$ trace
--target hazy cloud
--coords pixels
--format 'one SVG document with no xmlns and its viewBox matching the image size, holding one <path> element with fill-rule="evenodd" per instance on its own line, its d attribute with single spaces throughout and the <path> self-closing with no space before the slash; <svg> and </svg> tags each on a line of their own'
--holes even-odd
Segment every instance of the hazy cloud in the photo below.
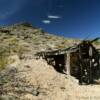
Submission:
<svg viewBox="0 0 100 100">
<path fill-rule="evenodd" d="M 52 22 L 49 20 L 43 20 L 42 22 L 45 24 L 50 24 Z"/>
<path fill-rule="evenodd" d="M 52 15 L 48 15 L 48 18 L 53 19 L 60 19 L 61 17 L 60 16 Z"/>
</svg>

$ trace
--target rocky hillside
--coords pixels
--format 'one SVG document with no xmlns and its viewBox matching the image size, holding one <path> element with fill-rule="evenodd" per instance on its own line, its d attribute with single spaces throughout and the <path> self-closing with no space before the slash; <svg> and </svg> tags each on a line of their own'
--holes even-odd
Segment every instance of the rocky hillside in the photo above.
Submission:
<svg viewBox="0 0 100 100">
<path fill-rule="evenodd" d="M 80 42 L 79 40 L 71 39 L 69 39 L 49 34 L 41 29 L 34 27 L 27 23 L 21 23 L 23 24 L 18 24 L 7 27 L 1 27 L 0 30 L 0 100 L 99 100 L 100 98 L 99 94 L 100 92 L 100 87 L 99 85 L 89 86 L 79 86 L 78 84 L 78 80 L 70 76 L 67 76 L 63 74 L 61 74 L 55 71 L 53 67 L 47 64 L 45 60 L 41 59 L 36 60 L 34 54 L 39 51 L 52 50 L 61 49 L 65 47 L 68 47 L 72 45 Z"/>
<path fill-rule="evenodd" d="M 7 27 L 1 27 L 0 30 L 0 56 L 1 54 L 0 60 L 1 58 L 0 62 L 0 66 L 6 66 L 2 64 L 8 63 L 7 62 L 6 56 L 7 58 L 9 55 L 13 55 L 17 54 L 20 58 L 22 58 L 26 56 L 30 56 L 30 57 L 34 56 L 34 55 L 37 51 L 54 50 L 59 48 L 60 49 L 65 47 L 70 46 L 74 43 L 77 43 L 75 42 L 79 40 L 67 39 L 63 38 L 65 37 L 60 37 L 53 35 L 49 34 L 45 32 L 41 29 L 34 27 L 33 28 L 30 24 L 26 23 L 21 23 L 23 24 L 17 24 Z"/>
</svg>

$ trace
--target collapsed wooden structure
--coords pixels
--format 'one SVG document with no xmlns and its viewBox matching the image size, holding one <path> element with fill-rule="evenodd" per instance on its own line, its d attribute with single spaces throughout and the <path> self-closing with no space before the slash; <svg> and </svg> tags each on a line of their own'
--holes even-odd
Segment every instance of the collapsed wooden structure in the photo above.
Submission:
<svg viewBox="0 0 100 100">
<path fill-rule="evenodd" d="M 55 50 L 57 51 L 38 52 L 36 55 L 39 57 L 41 57 L 46 60 L 48 64 L 52 65 L 58 72 L 65 73 L 68 75 L 70 75 L 76 77 L 78 80 L 79 78 L 79 83 L 81 84 L 83 83 L 90 84 L 92 83 L 100 77 L 100 55 L 98 50 L 94 47 L 92 43 L 100 38 L 97 38 L 91 41 L 89 40 L 85 40 L 80 43 L 79 44 L 72 47 L 67 48 L 63 49 Z"/>
</svg>

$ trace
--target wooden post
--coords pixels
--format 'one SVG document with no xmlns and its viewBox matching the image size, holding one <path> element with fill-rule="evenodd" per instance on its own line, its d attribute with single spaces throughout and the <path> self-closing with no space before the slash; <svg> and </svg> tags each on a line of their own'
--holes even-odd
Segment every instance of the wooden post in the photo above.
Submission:
<svg viewBox="0 0 100 100">
<path fill-rule="evenodd" d="M 69 75 L 70 75 L 70 53 L 67 53 L 65 56 L 65 64 L 66 74 Z"/>
<path fill-rule="evenodd" d="M 70 75 L 70 53 L 67 53 L 67 74 Z"/>
</svg>

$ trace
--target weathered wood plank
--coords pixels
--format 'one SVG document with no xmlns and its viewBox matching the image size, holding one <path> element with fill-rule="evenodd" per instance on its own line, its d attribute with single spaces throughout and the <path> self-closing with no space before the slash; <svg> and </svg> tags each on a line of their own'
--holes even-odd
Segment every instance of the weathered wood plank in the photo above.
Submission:
<svg viewBox="0 0 100 100">
<path fill-rule="evenodd" d="M 70 75 L 70 53 L 67 53 L 67 74 Z"/>
</svg>

